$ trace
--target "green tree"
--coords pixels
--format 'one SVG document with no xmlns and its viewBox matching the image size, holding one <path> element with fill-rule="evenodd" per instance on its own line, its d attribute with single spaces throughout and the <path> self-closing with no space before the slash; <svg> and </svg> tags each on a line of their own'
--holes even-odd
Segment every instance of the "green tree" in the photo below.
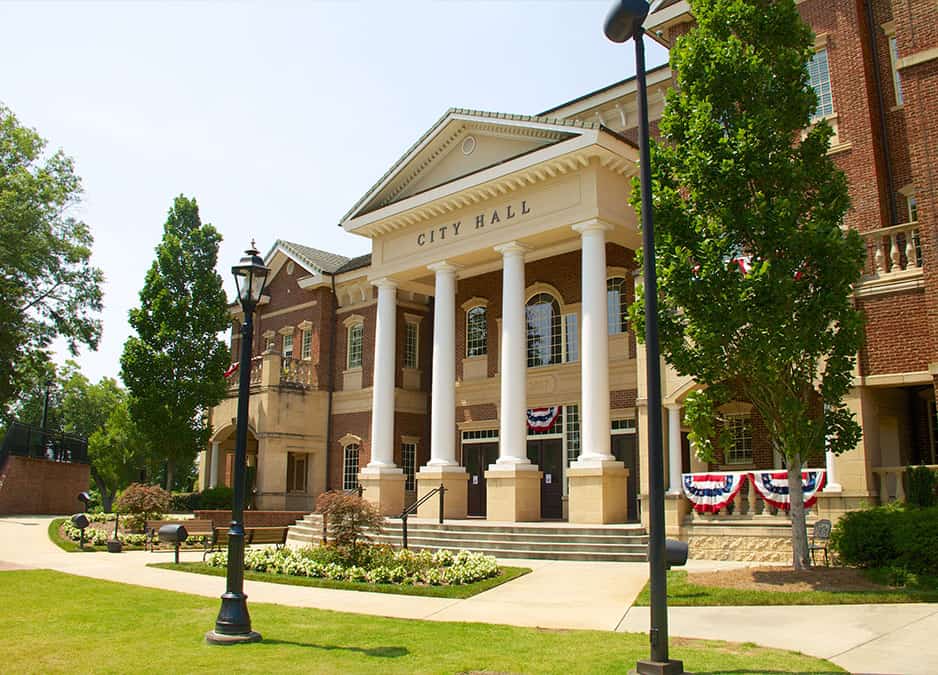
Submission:
<svg viewBox="0 0 938 675">
<path fill-rule="evenodd" d="M 153 451 L 166 461 L 166 488 L 172 490 L 177 466 L 191 462 L 198 450 L 206 445 L 211 431 L 207 421 L 207 410 L 220 401 L 227 389 L 223 373 L 230 359 L 228 348 L 217 336 L 229 326 L 226 298 L 221 278 L 215 270 L 221 235 L 209 224 L 202 224 L 195 200 L 178 196 L 169 212 L 162 240 L 156 249 L 156 259 L 147 274 L 140 296 L 140 307 L 130 311 L 130 324 L 138 334 L 127 339 L 121 360 L 122 376 L 132 395 L 130 412 Z"/>
<path fill-rule="evenodd" d="M 851 301 L 851 287 L 861 273 L 865 250 L 858 233 L 841 229 L 849 201 L 846 179 L 827 155 L 832 130 L 823 120 L 811 126 L 818 99 L 810 87 L 805 65 L 813 54 L 814 35 L 799 17 L 794 0 L 690 0 L 698 26 L 677 41 L 670 54 L 678 85 L 669 93 L 660 126 L 661 141 L 651 145 L 657 263 L 661 296 L 658 318 L 662 352 L 670 366 L 707 387 L 687 398 L 686 415 L 697 451 L 708 460 L 727 442 L 719 423 L 718 407 L 737 395 L 749 401 L 765 421 L 774 449 L 786 457 L 791 498 L 793 567 L 809 565 L 800 473 L 806 459 L 827 449 L 839 453 L 855 447 L 861 431 L 843 399 L 851 385 L 854 357 L 862 342 L 862 320 Z M 633 319 L 644 322 L 642 301 L 633 308 Z M 751 262 L 751 269 L 741 270 L 740 258 Z M 640 208 L 637 188 L 631 202 Z"/>
<path fill-rule="evenodd" d="M 71 215 L 82 193 L 80 178 L 75 174 L 73 161 L 60 150 L 48 155 L 45 142 L 35 130 L 24 127 L 9 109 L 0 104 L 0 327 L 0 410 L 7 414 L 9 404 L 17 398 L 33 373 L 40 371 L 49 359 L 49 348 L 54 339 L 62 337 L 73 355 L 82 344 L 96 350 L 102 327 L 96 316 L 102 307 L 102 272 L 90 264 L 92 237 L 88 226 Z"/>
<path fill-rule="evenodd" d="M 138 477 L 139 469 L 147 463 L 148 447 L 146 439 L 140 432 L 131 416 L 128 402 L 125 396 L 112 410 L 103 426 L 92 433 L 88 440 L 88 445 L 92 476 L 100 494 L 104 510 L 110 512 L 117 492 L 131 483 Z"/>
</svg>

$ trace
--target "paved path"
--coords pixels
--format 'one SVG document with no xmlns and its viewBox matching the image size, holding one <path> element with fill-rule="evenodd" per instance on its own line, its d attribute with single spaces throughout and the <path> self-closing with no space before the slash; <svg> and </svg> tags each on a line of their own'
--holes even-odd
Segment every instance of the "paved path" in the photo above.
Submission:
<svg viewBox="0 0 938 675">
<path fill-rule="evenodd" d="M 469 599 L 458 600 L 299 587 L 248 581 L 244 584 L 251 601 L 397 617 L 447 621 L 474 621 L 530 626 L 646 632 L 649 624 L 648 608 L 630 606 L 647 580 L 647 566 L 642 563 L 587 563 L 529 560 L 504 562 L 531 567 L 532 573 Z M 792 607 L 678 607 L 669 609 L 671 635 L 755 643 L 797 651 L 828 659 L 855 673 L 934 675 L 938 668 L 938 604 Z M 147 563 L 172 559 L 169 553 L 128 552 L 120 555 L 66 553 L 47 540 L 48 517 L 0 516 L 0 569 L 46 568 L 74 574 L 218 598 L 224 590 L 224 578 L 181 573 L 147 567 Z M 691 569 L 713 569 L 740 566 L 734 563 L 691 561 Z M 201 553 L 185 552 L 184 560 L 200 560 Z"/>
</svg>

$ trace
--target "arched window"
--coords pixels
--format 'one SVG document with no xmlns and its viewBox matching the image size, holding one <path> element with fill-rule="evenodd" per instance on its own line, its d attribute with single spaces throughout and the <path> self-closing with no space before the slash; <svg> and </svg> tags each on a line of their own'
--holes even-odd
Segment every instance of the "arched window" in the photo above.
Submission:
<svg viewBox="0 0 938 675">
<path fill-rule="evenodd" d="M 528 367 L 533 367 L 562 363 L 562 320 L 558 301 L 548 293 L 539 293 L 531 298 L 526 305 L 526 318 Z"/>
<path fill-rule="evenodd" d="M 607 279 L 607 311 L 608 335 L 616 335 L 627 331 L 627 307 L 625 279 L 621 277 L 615 277 Z"/>
<path fill-rule="evenodd" d="M 485 306 L 478 306 L 470 308 L 466 313 L 466 357 L 472 357 L 487 355 L 487 311 Z"/>
<path fill-rule="evenodd" d="M 359 456 L 360 446 L 355 443 L 345 446 L 344 451 L 343 480 L 343 490 L 352 490 L 358 488 Z"/>
</svg>

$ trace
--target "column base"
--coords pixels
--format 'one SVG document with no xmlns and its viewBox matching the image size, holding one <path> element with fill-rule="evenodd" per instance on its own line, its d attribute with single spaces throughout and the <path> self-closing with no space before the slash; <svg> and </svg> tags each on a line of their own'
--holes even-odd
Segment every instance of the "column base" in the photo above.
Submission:
<svg viewBox="0 0 938 675">
<path fill-rule="evenodd" d="M 682 661 L 678 660 L 669 660 L 665 662 L 661 662 L 648 660 L 637 661 L 635 672 L 641 675 L 681 675 L 685 672 Z"/>
<path fill-rule="evenodd" d="M 576 462 L 572 463 L 567 472 L 569 488 L 569 522 L 574 523 L 605 524 L 626 522 L 628 509 L 627 479 L 629 472 L 621 461 L 605 461 L 594 464 L 580 465 Z"/>
<path fill-rule="evenodd" d="M 468 498 L 467 491 L 469 475 L 462 466 L 443 467 L 433 467 L 423 466 L 416 475 L 418 501 L 428 493 L 442 484 L 445 488 L 443 518 L 448 519 L 465 519 L 467 515 Z M 439 495 L 435 495 L 417 509 L 417 517 L 436 519 L 440 518 L 439 509 Z"/>
<path fill-rule="evenodd" d="M 400 468 L 392 468 L 373 471 L 365 470 L 359 473 L 358 479 L 363 489 L 362 494 L 363 498 L 375 504 L 379 509 L 382 515 L 389 516 L 399 516 L 404 509 L 405 495 L 405 476 Z"/>
<path fill-rule="evenodd" d="M 517 522 L 539 521 L 541 517 L 540 485 L 543 474 L 535 465 L 528 463 L 522 464 L 492 464 L 485 473 L 486 483 L 486 519 L 494 521 Z"/>
<path fill-rule="evenodd" d="M 684 499 L 680 493 L 676 494 L 667 493 L 664 500 L 665 516 L 665 528 L 666 536 L 677 539 L 681 539 L 684 519 L 688 512 L 689 508 L 689 503 Z"/>
</svg>

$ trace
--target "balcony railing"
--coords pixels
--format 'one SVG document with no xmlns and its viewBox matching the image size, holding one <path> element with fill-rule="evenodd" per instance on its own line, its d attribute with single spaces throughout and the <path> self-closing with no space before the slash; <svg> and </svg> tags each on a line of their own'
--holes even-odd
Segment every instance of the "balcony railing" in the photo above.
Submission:
<svg viewBox="0 0 938 675">
<path fill-rule="evenodd" d="M 310 361 L 308 361 L 287 357 L 282 360 L 281 378 L 280 383 L 284 385 L 303 388 L 309 387 L 315 384 L 315 370 Z"/>
<path fill-rule="evenodd" d="M 87 438 L 51 431 L 45 431 L 40 428 L 18 422 L 12 422 L 7 430 L 0 447 L 0 466 L 9 455 L 37 458 L 61 462 L 88 463 Z"/>
<path fill-rule="evenodd" d="M 868 251 L 868 261 L 865 271 L 868 276 L 881 277 L 922 268 L 922 255 L 918 223 L 912 222 L 864 233 Z"/>
<path fill-rule="evenodd" d="M 878 488 L 879 503 L 884 504 L 894 501 L 905 502 L 907 494 L 906 477 L 908 466 L 892 466 L 890 467 L 876 467 L 872 468 L 874 479 L 873 487 Z M 938 470 L 938 465 L 924 465 L 934 471 Z"/>
<path fill-rule="evenodd" d="M 754 486 L 752 477 L 765 471 L 747 472 L 723 472 L 716 471 L 703 474 L 693 474 L 706 480 L 713 476 L 719 484 L 721 479 L 734 475 L 741 483 L 732 499 L 724 503 L 722 498 L 716 497 L 716 503 L 711 506 L 721 505 L 718 510 L 707 512 L 698 512 L 693 509 L 694 500 L 690 499 L 692 495 L 685 490 L 682 494 L 682 498 L 688 501 L 688 510 L 685 519 L 685 523 L 711 523 L 758 519 L 768 523 L 775 519 L 786 520 L 790 517 L 788 511 L 766 500 Z M 812 502 L 811 506 L 805 505 L 806 516 L 810 517 L 816 504 L 808 495 L 818 493 L 817 486 L 821 484 L 823 471 L 816 469 L 805 469 L 806 475 L 814 474 L 815 481 L 808 480 L 808 484 L 814 487 L 805 488 L 805 500 Z M 779 495 L 769 492 L 774 496 L 775 502 L 779 502 Z M 784 468 L 770 473 L 784 473 Z M 703 502 L 709 498 L 703 497 Z"/>
<path fill-rule="evenodd" d="M 317 384 L 316 370 L 313 364 L 309 361 L 287 357 L 283 359 L 277 352 L 268 352 L 262 355 L 254 357 L 251 361 L 250 380 L 251 386 L 277 387 L 282 386 L 297 389 L 315 388 Z M 237 390 L 239 381 L 237 376 L 233 376 L 229 378 L 229 395 Z"/>
</svg>

